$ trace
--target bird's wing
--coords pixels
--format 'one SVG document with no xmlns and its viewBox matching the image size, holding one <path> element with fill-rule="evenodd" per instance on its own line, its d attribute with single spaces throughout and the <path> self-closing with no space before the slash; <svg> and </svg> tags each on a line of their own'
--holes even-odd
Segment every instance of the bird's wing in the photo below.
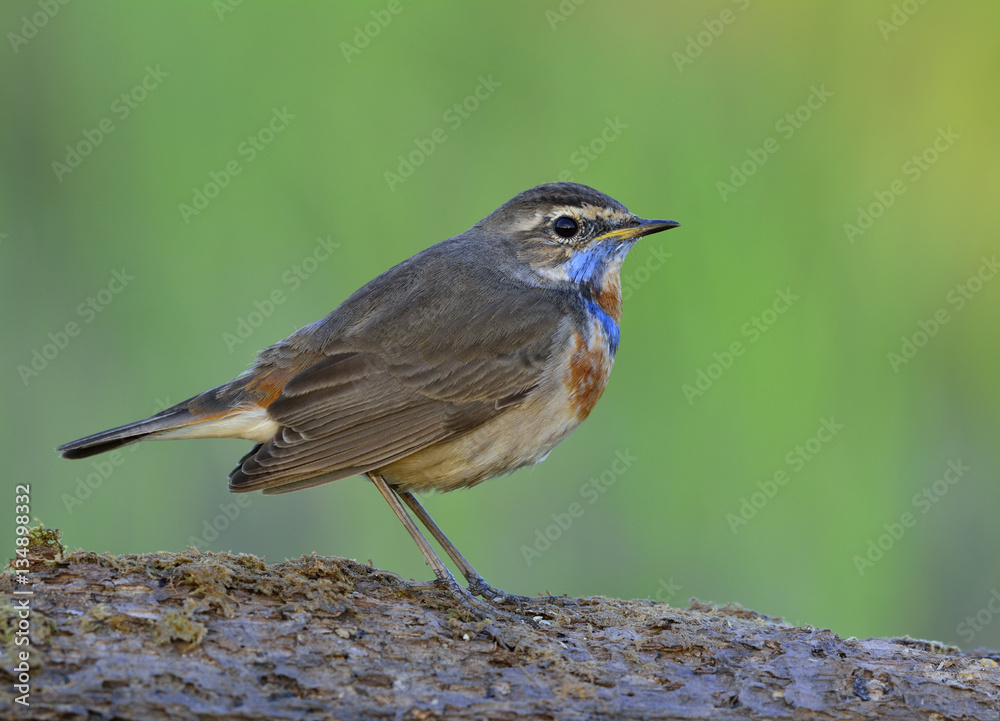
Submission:
<svg viewBox="0 0 1000 721">
<path fill-rule="evenodd" d="M 509 288 L 479 288 L 479 296 L 489 298 L 490 303 L 461 303 L 468 298 L 460 287 L 430 293 L 431 298 L 421 298 L 419 293 L 402 294 L 347 326 L 331 315 L 339 323 L 336 332 L 326 336 L 320 326 L 273 346 L 262 359 L 257 385 L 264 388 L 272 375 L 281 392 L 267 407 L 268 416 L 281 426 L 272 439 L 255 448 L 230 475 L 230 488 L 235 491 L 268 490 L 275 492 L 331 481 L 376 469 L 432 445 L 472 430 L 521 401 L 537 384 L 551 355 L 566 333 L 566 301 L 550 291 L 522 289 L 512 294 Z M 310 364 L 289 377 L 289 370 L 305 356 Z"/>
</svg>

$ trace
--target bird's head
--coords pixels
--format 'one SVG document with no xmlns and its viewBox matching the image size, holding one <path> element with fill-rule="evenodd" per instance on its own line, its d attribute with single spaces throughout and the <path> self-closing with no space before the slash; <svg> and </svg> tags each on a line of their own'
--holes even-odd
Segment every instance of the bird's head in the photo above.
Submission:
<svg viewBox="0 0 1000 721">
<path fill-rule="evenodd" d="M 620 313 L 620 270 L 626 254 L 641 237 L 676 227 L 678 223 L 668 220 L 649 220 L 638 217 L 616 200 L 590 187 L 578 183 L 561 182 L 540 185 L 519 194 L 478 223 L 476 227 L 491 237 L 510 244 L 520 261 L 539 283 L 576 286 L 590 295 L 617 320 Z"/>
</svg>

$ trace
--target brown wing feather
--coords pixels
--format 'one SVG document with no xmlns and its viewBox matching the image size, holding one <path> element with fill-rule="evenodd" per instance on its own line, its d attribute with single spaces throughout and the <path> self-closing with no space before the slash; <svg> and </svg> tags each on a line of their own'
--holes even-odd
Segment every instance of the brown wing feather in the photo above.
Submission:
<svg viewBox="0 0 1000 721">
<path fill-rule="evenodd" d="M 427 397 L 384 372 L 372 372 L 365 383 L 352 379 L 350 392 L 342 385 L 312 388 L 308 393 L 281 397 L 269 407 L 269 413 L 283 428 L 232 474 L 229 484 L 233 490 L 253 490 L 285 484 L 317 475 L 349 470 L 351 475 L 382 466 L 432 444 L 448 439 L 478 425 L 496 412 L 491 401 L 452 403 Z M 340 410 L 345 407 L 353 410 L 344 413 Z"/>
<path fill-rule="evenodd" d="M 474 279 L 480 285 L 477 296 L 490 302 L 470 303 L 468 269 L 428 259 L 410 272 L 404 283 L 390 277 L 399 267 L 366 286 L 330 316 L 260 353 L 253 377 L 273 375 L 284 383 L 280 394 L 268 407 L 268 413 L 281 427 L 274 437 L 250 453 L 230 476 L 230 488 L 235 491 L 267 489 L 272 493 L 323 483 L 378 468 L 427 447 L 470 431 L 524 398 L 537 383 L 556 341 L 556 330 L 569 311 L 568 301 L 550 291 L 523 287 L 512 293 L 508 283 L 490 275 Z M 444 274 L 449 283 L 439 283 Z"/>
</svg>

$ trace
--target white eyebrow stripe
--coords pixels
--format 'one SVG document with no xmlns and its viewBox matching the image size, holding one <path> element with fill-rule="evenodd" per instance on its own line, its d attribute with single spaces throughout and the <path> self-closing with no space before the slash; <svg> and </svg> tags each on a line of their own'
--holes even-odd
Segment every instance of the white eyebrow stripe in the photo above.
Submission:
<svg viewBox="0 0 1000 721">
<path fill-rule="evenodd" d="M 614 208 L 609 208 L 593 205 L 580 206 L 555 206 L 544 218 L 549 221 L 561 216 L 566 215 L 583 220 L 613 220 L 626 221 L 632 218 L 632 213 Z"/>
</svg>

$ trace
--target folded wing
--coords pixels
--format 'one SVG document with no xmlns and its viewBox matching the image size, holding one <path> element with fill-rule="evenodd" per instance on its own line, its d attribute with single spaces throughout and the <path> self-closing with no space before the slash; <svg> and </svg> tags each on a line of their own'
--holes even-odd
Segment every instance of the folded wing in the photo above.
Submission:
<svg viewBox="0 0 1000 721">
<path fill-rule="evenodd" d="M 338 325 L 331 333 L 319 325 L 292 336 L 260 354 L 251 384 L 264 388 L 271 377 L 281 393 L 267 406 L 268 415 L 281 426 L 272 439 L 255 447 L 229 476 L 231 491 L 265 490 L 272 494 L 314 485 L 374 470 L 420 450 L 468 432 L 522 401 L 537 384 L 565 326 L 565 310 L 552 294 L 528 289 L 515 294 L 496 292 L 491 304 L 461 304 L 430 317 L 419 296 L 378 305 L 380 312 L 346 324 L 339 310 L 326 319 Z M 449 305 L 439 292 L 435 299 L 439 311 Z"/>
</svg>

